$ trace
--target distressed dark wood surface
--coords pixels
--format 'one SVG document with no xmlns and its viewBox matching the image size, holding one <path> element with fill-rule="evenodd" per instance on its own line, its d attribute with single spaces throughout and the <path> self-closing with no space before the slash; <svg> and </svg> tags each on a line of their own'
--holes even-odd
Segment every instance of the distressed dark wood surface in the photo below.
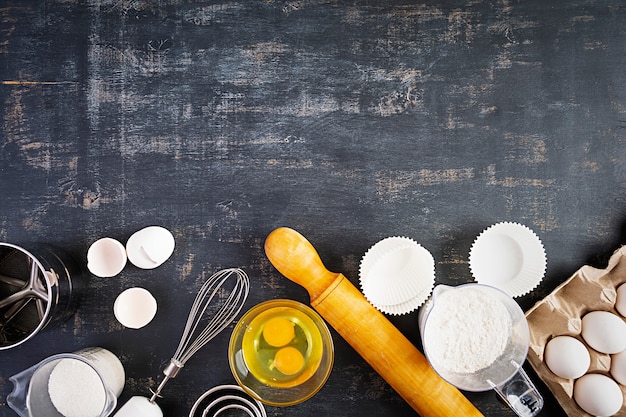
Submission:
<svg viewBox="0 0 626 417">
<path fill-rule="evenodd" d="M 0 354 L 0 416 L 14 416 L 4 401 L 11 388 L 8 377 L 48 356 L 96 345 L 118 353 L 127 370 L 127 384 L 120 400 L 148 392 L 175 349 L 191 301 L 203 277 L 221 267 L 242 266 L 252 276 L 252 290 L 247 307 L 267 299 L 286 297 L 307 302 L 306 291 L 278 275 L 263 254 L 263 240 L 276 226 L 290 226 L 302 232 L 316 246 L 329 269 L 342 272 L 357 284 L 359 259 L 370 246 L 386 236 L 402 235 L 414 238 L 435 255 L 438 283 L 458 284 L 471 281 L 467 258 L 471 243 L 481 230 L 498 221 L 517 221 L 534 229 L 545 245 L 549 263 L 546 278 L 534 292 L 517 300 L 527 310 L 585 263 L 601 267 L 613 250 L 625 242 L 626 140 L 626 7 L 622 0 L 410 2 L 261 1 L 207 2 L 121 0 L 63 1 L 4 0 L 0 6 L 0 148 L 0 240 L 13 243 L 44 241 L 71 253 L 85 270 L 85 252 L 92 241 L 108 235 L 124 242 L 135 231 L 147 225 L 159 224 L 173 231 L 177 245 L 174 256 L 162 267 L 147 272 L 130 266 L 115 278 L 84 277 L 85 291 L 78 313 L 62 327 L 49 328 L 30 343 Z M 311 400 L 291 408 L 267 408 L 271 416 L 407 416 L 413 412 L 335 332 L 336 367 L 325 387 Z M 168 417 L 185 417 L 197 397 L 212 386 L 233 381 L 226 360 L 227 330 L 202 350 L 166 388 L 160 404 Z M 123 329 L 112 316 L 112 302 L 123 289 L 143 285 L 155 295 L 160 307 L 155 321 L 142 330 Z M 492 392 L 467 395 L 486 416 L 514 416 Z M 415 313 L 391 319 L 419 347 Z M 541 416 L 564 415 L 548 391 L 539 384 L 547 403 Z"/>
</svg>

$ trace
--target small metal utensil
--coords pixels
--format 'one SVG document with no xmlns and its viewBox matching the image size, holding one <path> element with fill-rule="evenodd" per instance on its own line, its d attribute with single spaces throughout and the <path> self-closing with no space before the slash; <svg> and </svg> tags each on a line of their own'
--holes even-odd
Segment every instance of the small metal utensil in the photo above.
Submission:
<svg viewBox="0 0 626 417">
<path fill-rule="evenodd" d="M 159 395 L 168 380 L 175 377 L 189 359 L 200 349 L 211 340 L 232 322 L 242 309 L 249 292 L 249 279 L 246 273 L 240 268 L 231 268 L 219 271 L 211 276 L 201 287 L 193 303 L 177 349 L 170 361 L 163 371 L 165 377 L 155 391 L 150 390 L 153 394 L 149 401 L 153 403 Z M 230 291 L 225 285 L 231 277 L 235 279 Z M 223 295 L 228 292 L 227 297 Z"/>
<path fill-rule="evenodd" d="M 31 339 L 50 324 L 57 324 L 66 320 L 74 313 L 80 286 L 79 271 L 66 255 L 63 261 L 57 254 L 59 250 L 43 244 L 28 244 L 28 248 L 0 241 L 0 351 L 15 347 Z"/>
</svg>

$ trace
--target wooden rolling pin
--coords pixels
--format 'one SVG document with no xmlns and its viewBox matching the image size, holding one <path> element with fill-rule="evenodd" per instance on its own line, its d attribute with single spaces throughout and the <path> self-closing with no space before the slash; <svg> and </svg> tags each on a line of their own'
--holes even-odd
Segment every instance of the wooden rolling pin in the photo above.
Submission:
<svg viewBox="0 0 626 417">
<path fill-rule="evenodd" d="M 466 416 L 483 416 L 464 396 L 460 391 L 445 381 L 435 373 L 422 353 L 380 312 L 373 307 L 356 287 L 342 274 L 328 271 L 322 262 L 316 250 L 307 239 L 293 229 L 279 228 L 270 233 L 265 242 L 265 249 L 267 257 L 277 270 L 287 278 L 307 289 L 313 307 L 401 396 L 421 417 Z"/>
</svg>

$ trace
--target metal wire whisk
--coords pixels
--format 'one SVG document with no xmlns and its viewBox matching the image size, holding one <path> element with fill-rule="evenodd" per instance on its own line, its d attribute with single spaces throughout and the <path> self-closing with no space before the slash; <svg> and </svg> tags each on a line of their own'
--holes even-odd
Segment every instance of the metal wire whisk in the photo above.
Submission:
<svg viewBox="0 0 626 417">
<path fill-rule="evenodd" d="M 246 273 L 240 268 L 231 268 L 219 271 L 211 276 L 201 287 L 192 305 L 178 348 L 163 372 L 165 377 L 155 391 L 150 390 L 153 394 L 149 402 L 154 402 L 169 379 L 174 378 L 192 356 L 231 323 L 242 309 L 249 292 L 249 279 Z M 225 299 L 223 294 L 229 290 L 223 286 L 232 277 L 236 280 Z M 218 304 L 211 304 L 215 297 Z M 206 325 L 202 324 L 208 320 Z"/>
</svg>

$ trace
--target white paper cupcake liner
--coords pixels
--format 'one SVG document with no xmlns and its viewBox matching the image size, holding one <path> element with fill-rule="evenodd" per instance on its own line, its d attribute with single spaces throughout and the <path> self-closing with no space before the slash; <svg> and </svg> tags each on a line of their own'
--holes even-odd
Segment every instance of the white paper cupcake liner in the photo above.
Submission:
<svg viewBox="0 0 626 417">
<path fill-rule="evenodd" d="M 377 309 L 390 314 L 405 314 L 419 307 L 426 299 L 434 286 L 434 260 L 431 254 L 424 248 L 411 239 L 404 237 L 390 237 L 380 241 L 369 249 L 363 257 L 360 266 L 360 285 L 365 296 Z"/>
<path fill-rule="evenodd" d="M 542 243 L 537 235 L 529 228 L 518 223 L 510 222 L 502 222 L 493 225 L 486 229 L 475 239 L 470 250 L 469 259 L 470 270 L 476 282 L 498 288 L 512 297 L 518 297 L 526 294 L 538 286 L 545 274 L 546 268 L 546 254 Z"/>
<path fill-rule="evenodd" d="M 421 292 L 416 296 L 412 299 L 403 303 L 392 305 L 388 305 L 372 304 L 375 308 L 384 313 L 392 315 L 400 315 L 407 314 L 421 307 L 429 298 L 432 291 L 432 287 Z"/>
</svg>

